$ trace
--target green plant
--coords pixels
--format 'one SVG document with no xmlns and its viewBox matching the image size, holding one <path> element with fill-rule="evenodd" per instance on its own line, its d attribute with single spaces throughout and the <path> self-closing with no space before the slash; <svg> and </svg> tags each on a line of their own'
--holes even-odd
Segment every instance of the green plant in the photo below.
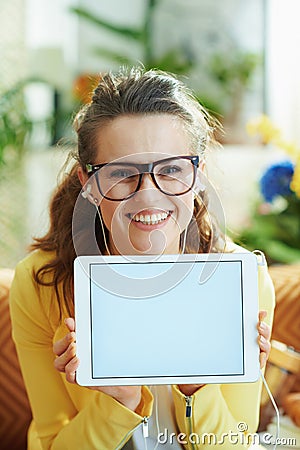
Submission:
<svg viewBox="0 0 300 450">
<path fill-rule="evenodd" d="M 93 53 L 111 61 L 129 66 L 134 65 L 141 60 L 146 69 L 156 68 L 180 75 L 188 75 L 196 68 L 197 62 L 194 56 L 189 43 L 179 47 L 172 47 L 159 57 L 154 46 L 154 20 L 157 8 L 162 3 L 157 0 L 146 0 L 144 16 L 140 27 L 132 27 L 120 26 L 96 15 L 88 9 L 79 7 L 71 7 L 71 12 L 96 27 L 104 29 L 120 37 L 130 43 L 138 44 L 142 54 L 142 58 L 133 58 L 123 53 L 99 46 L 93 48 Z M 198 100 L 218 119 L 226 115 L 232 123 L 240 113 L 243 95 L 250 82 L 252 75 L 260 60 L 259 56 L 248 52 L 243 52 L 233 43 L 226 53 L 215 53 L 209 58 L 208 62 L 203 64 L 202 69 L 207 72 L 213 82 L 210 90 L 202 89 L 201 76 L 197 75 L 199 86 L 194 86 L 193 90 L 197 93 Z"/>
<path fill-rule="evenodd" d="M 224 90 L 230 94 L 232 94 L 238 86 L 245 88 L 249 85 L 250 80 L 253 73 L 260 61 L 259 55 L 249 52 L 243 52 L 240 50 L 232 50 L 227 54 L 215 53 L 212 57 L 209 63 L 209 72 L 214 79 L 221 85 L 223 86 Z"/>
<path fill-rule="evenodd" d="M 28 82 L 28 79 L 19 82 L 9 89 L 0 91 L 0 196 L 1 200 L 0 207 L 1 220 L 0 233 L 0 251 L 2 260 L 7 267 L 13 267 L 20 258 L 24 256 L 26 243 L 26 220 L 24 220 L 24 212 L 23 205 L 26 204 L 26 180 L 22 164 L 23 156 L 26 150 L 26 142 L 32 130 L 33 124 L 27 113 L 24 97 L 24 89 Z M 6 186 L 10 186 L 9 190 Z"/>
<path fill-rule="evenodd" d="M 217 111 L 227 116 L 227 120 L 234 122 L 240 114 L 244 93 L 249 86 L 254 72 L 260 63 L 261 59 L 259 55 L 251 52 L 243 51 L 238 48 L 232 48 L 225 53 L 217 53 L 213 54 L 208 63 L 208 73 L 214 81 L 218 88 L 219 93 L 221 97 L 220 102 L 223 106 L 221 111 Z"/>
<path fill-rule="evenodd" d="M 107 30 L 125 39 L 129 42 L 133 42 L 138 43 L 142 51 L 142 62 L 147 70 L 153 67 L 179 74 L 185 74 L 194 66 L 195 62 L 187 48 L 173 48 L 169 50 L 160 57 L 155 54 L 153 43 L 153 22 L 154 14 L 158 1 L 156 0 L 147 0 L 143 22 L 140 28 L 128 27 L 119 26 L 96 15 L 90 11 L 84 8 L 72 7 L 71 11 L 81 18 L 96 26 Z M 94 48 L 94 52 L 100 56 L 107 58 L 119 64 L 135 65 L 137 60 L 123 54 L 113 51 L 109 49 L 98 46 Z"/>
<path fill-rule="evenodd" d="M 0 94 L 0 167 L 4 165 L 9 160 L 22 155 L 25 149 L 25 142 L 32 129 L 32 122 L 28 116 L 24 100 L 24 88 L 28 81 L 28 80 L 17 83 L 14 87 L 13 87 Z"/>
</svg>

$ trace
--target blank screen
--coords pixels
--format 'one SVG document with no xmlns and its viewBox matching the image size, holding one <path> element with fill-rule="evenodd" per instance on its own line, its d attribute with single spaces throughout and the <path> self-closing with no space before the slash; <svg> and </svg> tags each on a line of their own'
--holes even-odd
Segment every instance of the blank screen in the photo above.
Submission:
<svg viewBox="0 0 300 450">
<path fill-rule="evenodd" d="M 131 289 L 132 297 L 113 294 L 114 285 L 111 290 L 103 287 L 101 282 L 105 275 L 105 287 L 111 282 L 103 271 L 105 264 L 90 264 L 91 314 L 92 339 L 91 353 L 93 378 L 161 377 L 182 376 L 186 377 L 228 375 L 244 375 L 243 310 L 242 281 L 242 262 L 237 260 L 215 263 L 206 261 L 182 262 L 186 275 L 175 285 L 164 292 L 142 298 L 143 278 L 155 285 L 157 272 L 168 272 L 171 263 L 166 262 L 141 264 L 137 263 L 124 264 L 116 263 L 112 264 L 113 270 L 127 278 L 126 292 Z M 203 268 L 208 264 L 215 264 L 214 268 L 205 282 L 199 282 Z M 112 276 L 111 284 L 115 282 Z"/>
</svg>

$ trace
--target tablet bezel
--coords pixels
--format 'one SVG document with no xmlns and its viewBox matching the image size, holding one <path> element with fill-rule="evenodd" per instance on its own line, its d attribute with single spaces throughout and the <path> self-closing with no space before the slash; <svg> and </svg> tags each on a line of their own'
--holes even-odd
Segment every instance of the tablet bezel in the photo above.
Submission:
<svg viewBox="0 0 300 450">
<path fill-rule="evenodd" d="M 121 263 L 128 264 L 131 257 L 115 256 L 78 256 L 74 262 L 74 295 L 76 330 L 77 352 L 80 364 L 76 374 L 76 380 L 79 385 L 86 386 L 139 385 L 180 384 L 197 384 L 255 382 L 259 377 L 259 347 L 257 341 L 258 334 L 256 328 L 258 320 L 258 288 L 257 257 L 251 252 L 245 253 L 220 253 L 202 254 L 164 255 L 159 256 L 159 262 L 168 262 L 175 263 L 181 261 L 194 263 L 196 261 L 222 263 L 229 261 L 240 261 L 242 273 L 243 328 L 244 342 L 244 375 L 221 375 L 188 377 L 184 376 L 169 376 L 165 374 L 160 377 L 154 376 L 132 377 L 128 378 L 122 377 L 92 378 L 91 325 L 91 309 L 90 302 L 83 298 L 82 292 L 87 292 L 89 299 L 91 286 L 89 275 L 89 268 L 91 264 L 104 263 Z M 139 263 L 153 262 L 154 256 L 133 256 L 134 264 Z M 148 353 L 150 357 L 155 354 L 155 350 Z"/>
</svg>

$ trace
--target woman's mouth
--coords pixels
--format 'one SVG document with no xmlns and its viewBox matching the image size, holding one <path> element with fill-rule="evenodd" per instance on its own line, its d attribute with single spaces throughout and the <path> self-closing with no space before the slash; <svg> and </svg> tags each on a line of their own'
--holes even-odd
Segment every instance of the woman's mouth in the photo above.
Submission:
<svg viewBox="0 0 300 450">
<path fill-rule="evenodd" d="M 145 210 L 144 211 L 134 214 L 130 214 L 130 213 L 127 215 L 132 222 L 137 225 L 150 226 L 156 225 L 163 224 L 169 219 L 172 213 L 172 211 L 157 211 L 153 212 Z"/>
</svg>

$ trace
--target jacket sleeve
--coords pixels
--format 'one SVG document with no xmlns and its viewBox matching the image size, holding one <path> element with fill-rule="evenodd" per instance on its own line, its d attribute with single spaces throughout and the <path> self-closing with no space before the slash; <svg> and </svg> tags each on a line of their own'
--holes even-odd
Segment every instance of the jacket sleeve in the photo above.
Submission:
<svg viewBox="0 0 300 450">
<path fill-rule="evenodd" d="M 31 275 L 31 270 L 23 261 L 17 266 L 15 276 L 11 290 L 10 301 L 13 335 L 16 346 L 20 364 L 33 413 L 33 417 L 38 435 L 43 449 L 51 449 L 55 450 L 80 448 L 82 450 L 100 449 L 107 450 L 121 446 L 129 439 L 132 430 L 142 422 L 143 417 L 151 415 L 153 398 L 151 393 L 146 387 L 142 387 L 142 400 L 136 413 L 131 411 L 108 395 L 76 385 L 69 389 L 62 375 L 53 367 L 54 357 L 52 348 L 53 332 L 43 306 L 43 300 L 40 296 Z M 75 392 L 82 406 L 75 405 L 70 392 Z"/>
<path fill-rule="evenodd" d="M 226 449 L 232 448 L 236 450 L 249 447 L 249 440 L 247 433 L 255 433 L 258 427 L 260 402 L 262 384 L 261 380 L 254 383 L 242 383 L 218 385 L 212 384 L 200 388 L 192 397 L 192 418 L 186 418 L 186 402 L 185 397 L 175 385 L 172 390 L 175 406 L 175 412 L 178 428 L 186 437 L 183 443 L 186 449 L 204 449 L 208 450 L 212 448 L 213 439 L 217 439 L 218 447 Z M 268 315 L 265 321 L 271 326 L 272 325 L 275 302 L 274 288 L 266 265 L 258 267 L 259 306 L 260 310 L 266 310 Z"/>
</svg>

